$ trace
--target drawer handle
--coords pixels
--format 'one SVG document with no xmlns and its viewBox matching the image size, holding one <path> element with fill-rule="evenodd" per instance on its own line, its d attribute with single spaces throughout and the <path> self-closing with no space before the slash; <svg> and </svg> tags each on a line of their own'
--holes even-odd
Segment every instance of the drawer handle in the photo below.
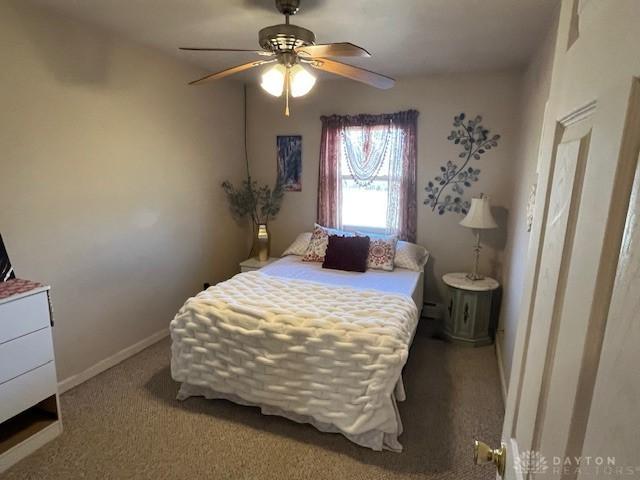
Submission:
<svg viewBox="0 0 640 480">
<path fill-rule="evenodd" d="M 468 305 L 469 304 L 465 303 L 464 314 L 464 322 L 466 325 L 468 318 L 469 314 L 469 310 Z"/>
</svg>

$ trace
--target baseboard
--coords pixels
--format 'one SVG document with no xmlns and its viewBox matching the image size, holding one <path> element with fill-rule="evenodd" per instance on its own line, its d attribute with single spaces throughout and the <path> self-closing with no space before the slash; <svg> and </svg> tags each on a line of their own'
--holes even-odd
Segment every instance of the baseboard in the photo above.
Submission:
<svg viewBox="0 0 640 480">
<path fill-rule="evenodd" d="M 27 438 L 0 455 L 0 474 L 7 470 L 19 461 L 30 455 L 43 446 L 54 439 L 62 433 L 62 424 L 59 420 Z"/>
<path fill-rule="evenodd" d="M 507 406 L 506 405 L 507 393 L 507 385 L 503 363 L 503 357 L 501 349 L 501 341 L 503 337 L 499 331 L 496 336 L 495 343 L 496 354 L 498 366 L 500 384 L 503 401 L 503 405 Z"/>
<path fill-rule="evenodd" d="M 155 333 L 148 337 L 134 344 L 95 364 L 82 372 L 78 373 L 58 382 L 58 389 L 61 394 L 82 383 L 110 368 L 118 364 L 148 347 L 156 343 L 169 335 L 169 329 L 165 328 L 160 331 Z"/>
</svg>

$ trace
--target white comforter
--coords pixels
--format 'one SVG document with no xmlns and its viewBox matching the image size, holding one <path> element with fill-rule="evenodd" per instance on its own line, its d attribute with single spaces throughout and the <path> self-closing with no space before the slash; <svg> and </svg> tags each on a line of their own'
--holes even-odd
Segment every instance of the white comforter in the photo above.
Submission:
<svg viewBox="0 0 640 480">
<path fill-rule="evenodd" d="M 375 431 L 398 435 L 401 428 L 396 413 L 393 392 L 407 358 L 409 346 L 417 323 L 417 308 L 409 296 L 372 291 L 366 291 L 270 276 L 259 272 L 251 272 L 238 275 L 187 300 L 171 323 L 172 349 L 171 372 L 176 381 L 233 396 L 257 405 L 266 405 L 332 425 L 349 436 Z"/>
</svg>

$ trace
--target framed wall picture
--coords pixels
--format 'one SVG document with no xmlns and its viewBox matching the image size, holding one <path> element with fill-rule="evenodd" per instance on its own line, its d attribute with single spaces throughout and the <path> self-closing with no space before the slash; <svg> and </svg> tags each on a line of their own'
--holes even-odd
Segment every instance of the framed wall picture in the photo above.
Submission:
<svg viewBox="0 0 640 480">
<path fill-rule="evenodd" d="M 277 170 L 278 180 L 285 191 L 298 192 L 302 189 L 301 179 L 302 171 L 302 135 L 288 135 L 286 136 L 277 136 Z"/>
</svg>

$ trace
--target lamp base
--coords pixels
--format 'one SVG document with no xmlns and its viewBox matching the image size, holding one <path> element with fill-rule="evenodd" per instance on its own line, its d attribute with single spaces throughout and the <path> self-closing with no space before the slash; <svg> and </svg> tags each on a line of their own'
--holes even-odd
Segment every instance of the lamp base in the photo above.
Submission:
<svg viewBox="0 0 640 480">
<path fill-rule="evenodd" d="M 468 273 L 466 276 L 466 278 L 472 281 L 476 281 L 483 280 L 485 277 L 482 275 L 478 274 L 474 272 L 475 273 Z"/>
<path fill-rule="evenodd" d="M 483 280 L 484 276 L 478 273 L 479 267 L 479 257 L 481 248 L 480 241 L 480 229 L 475 229 L 476 240 L 476 244 L 474 248 L 474 265 L 473 272 L 466 275 L 466 278 L 472 281 L 476 281 Z"/>
</svg>

